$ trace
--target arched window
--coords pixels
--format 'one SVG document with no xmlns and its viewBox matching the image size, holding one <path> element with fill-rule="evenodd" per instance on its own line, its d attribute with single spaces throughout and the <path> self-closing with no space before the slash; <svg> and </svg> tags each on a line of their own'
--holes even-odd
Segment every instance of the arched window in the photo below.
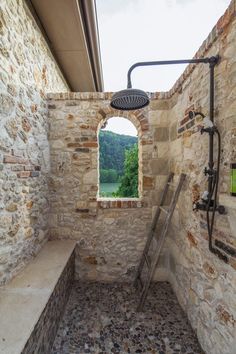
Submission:
<svg viewBox="0 0 236 354">
<path fill-rule="evenodd" d="M 135 198 L 139 197 L 138 187 L 139 181 L 139 161 L 138 140 L 137 131 L 134 125 L 128 119 L 120 117 L 113 117 L 105 120 L 98 133 L 99 141 L 99 197 L 120 198 Z"/>
</svg>

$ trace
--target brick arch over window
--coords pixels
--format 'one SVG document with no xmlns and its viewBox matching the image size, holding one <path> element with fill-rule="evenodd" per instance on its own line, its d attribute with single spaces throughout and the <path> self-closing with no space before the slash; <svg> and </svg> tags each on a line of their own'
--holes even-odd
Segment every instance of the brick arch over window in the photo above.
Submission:
<svg viewBox="0 0 236 354">
<path fill-rule="evenodd" d="M 138 182 L 139 197 L 143 197 L 143 171 L 147 162 L 144 161 L 143 156 L 143 150 L 142 146 L 145 145 L 148 139 L 147 135 L 149 135 L 149 126 L 147 117 L 143 113 L 139 111 L 124 111 L 116 110 L 110 107 L 105 108 L 100 108 L 97 116 L 98 120 L 97 133 L 98 135 L 101 128 L 108 119 L 114 117 L 119 117 L 128 119 L 134 125 L 137 130 L 138 134 L 138 138 L 139 160 L 139 184 Z M 98 157 L 99 155 L 99 148 L 98 150 Z M 99 162 L 98 167 L 99 169 Z"/>
<path fill-rule="evenodd" d="M 132 122 L 136 128 L 140 139 L 142 135 L 149 130 L 149 126 L 147 117 L 140 111 L 139 110 L 135 111 L 124 111 L 116 110 L 110 107 L 106 108 L 101 108 L 98 112 L 99 117 L 101 120 L 99 124 L 100 125 L 104 124 L 104 122 L 108 119 L 112 117 L 121 117 L 126 118 Z"/>
</svg>

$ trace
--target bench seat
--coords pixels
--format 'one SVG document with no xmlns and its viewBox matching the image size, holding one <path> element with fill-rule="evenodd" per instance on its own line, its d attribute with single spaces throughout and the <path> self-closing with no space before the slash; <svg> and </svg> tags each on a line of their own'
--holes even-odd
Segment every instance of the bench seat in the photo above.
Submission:
<svg viewBox="0 0 236 354">
<path fill-rule="evenodd" d="M 49 354 L 57 331 L 58 325 L 69 295 L 74 276 L 74 251 L 76 242 L 67 240 L 48 241 L 37 256 L 13 279 L 7 285 L 0 287 L 0 353 L 9 354 L 17 354 L 21 353 L 26 354 L 38 353 Z"/>
</svg>

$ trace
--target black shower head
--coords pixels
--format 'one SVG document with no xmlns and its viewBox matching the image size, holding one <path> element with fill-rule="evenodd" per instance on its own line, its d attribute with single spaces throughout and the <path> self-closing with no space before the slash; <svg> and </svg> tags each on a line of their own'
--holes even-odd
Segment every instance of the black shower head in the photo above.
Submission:
<svg viewBox="0 0 236 354">
<path fill-rule="evenodd" d="M 135 110 L 143 108 L 149 104 L 149 98 L 146 92 L 143 91 L 138 89 L 128 88 L 126 89 L 118 92 L 113 95 L 111 101 L 111 106 L 116 109 L 123 110 Z"/>
</svg>

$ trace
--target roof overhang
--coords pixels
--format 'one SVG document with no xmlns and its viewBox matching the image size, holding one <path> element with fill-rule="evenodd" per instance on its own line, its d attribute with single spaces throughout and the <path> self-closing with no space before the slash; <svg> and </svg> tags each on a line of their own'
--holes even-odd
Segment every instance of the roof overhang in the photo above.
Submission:
<svg viewBox="0 0 236 354">
<path fill-rule="evenodd" d="M 98 30 L 96 8 L 95 0 L 26 0 L 26 2 L 46 39 L 51 50 L 68 84 L 72 91 L 81 92 L 103 91 L 103 82 Z"/>
</svg>

